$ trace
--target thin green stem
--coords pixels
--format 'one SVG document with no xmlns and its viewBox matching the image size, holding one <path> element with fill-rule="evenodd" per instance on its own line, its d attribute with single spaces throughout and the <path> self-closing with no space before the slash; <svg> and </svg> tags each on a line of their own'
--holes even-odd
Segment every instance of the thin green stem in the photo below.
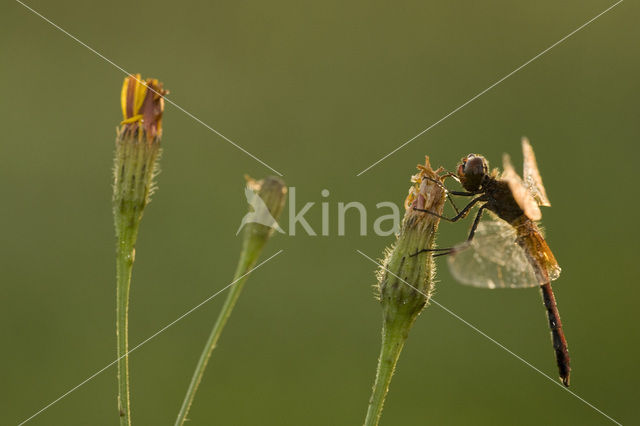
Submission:
<svg viewBox="0 0 640 426">
<path fill-rule="evenodd" d="M 234 284 L 231 288 L 202 352 L 176 420 L 175 425 L 180 426 L 185 422 L 196 393 L 211 355 L 238 299 L 250 272 L 257 260 L 264 246 L 274 231 L 274 227 L 265 224 L 272 222 L 277 226 L 277 220 L 284 207 L 287 188 L 281 179 L 271 176 L 258 181 L 245 176 L 247 180 L 247 189 L 254 192 L 254 197 L 246 196 L 251 208 L 250 213 L 244 217 L 252 220 L 244 226 L 243 235 L 243 244 L 238 264 L 234 276 Z"/>
<path fill-rule="evenodd" d="M 382 412 L 385 400 L 396 365 L 412 324 L 412 321 L 390 321 L 384 320 L 382 332 L 382 341 L 374 385 L 370 399 L 364 426 L 374 426 L 378 425 Z"/>
<path fill-rule="evenodd" d="M 125 77 L 121 93 L 122 109 L 124 119 L 117 131 L 114 162 L 113 209 L 117 245 L 116 250 L 116 316 L 118 375 L 118 407 L 121 426 L 131 426 L 131 420 L 128 351 L 128 309 L 132 270 L 135 256 L 135 248 L 140 222 L 153 190 L 153 179 L 157 172 L 157 160 L 160 154 L 160 141 L 162 130 L 163 98 L 166 93 L 158 79 L 146 79 L 143 83 L 138 75 Z"/>
<path fill-rule="evenodd" d="M 218 316 L 199 359 L 177 418 L 175 424 L 177 426 L 183 425 L 186 419 L 211 355 L 238 299 L 249 275 L 246 273 L 252 268 L 259 256 L 261 248 L 250 243 L 244 246 L 234 277 L 234 281 L 243 276 L 241 279 L 232 286 L 228 294 L 221 311 Z"/>
<path fill-rule="evenodd" d="M 138 226 L 130 222 L 126 224 L 126 216 L 120 218 L 116 256 L 117 260 L 117 278 L 116 313 L 118 372 L 118 403 L 121 426 L 130 426 L 131 424 L 128 350 L 128 312 L 130 285 L 135 252 L 135 244 Z"/>
</svg>

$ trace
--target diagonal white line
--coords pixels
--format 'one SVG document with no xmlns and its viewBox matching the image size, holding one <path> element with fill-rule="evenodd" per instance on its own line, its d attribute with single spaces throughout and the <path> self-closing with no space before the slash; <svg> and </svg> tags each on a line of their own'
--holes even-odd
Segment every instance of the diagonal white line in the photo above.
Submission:
<svg viewBox="0 0 640 426">
<path fill-rule="evenodd" d="M 19 423 L 19 426 L 23 425 L 31 420 L 61 400 L 115 364 L 121 359 L 139 348 L 174 325 L 181 320 L 232 286 L 246 276 L 259 268 L 283 252 L 282 249 L 271 256 L 230 283 L 226 286 L 184 313 L 176 319 L 169 323 L 147 338 L 138 344 L 126 353 L 97 371 L 86 379 L 63 394 L 26 419 Z"/>
<path fill-rule="evenodd" d="M 194 120 L 208 129 L 244 153 L 260 163 L 278 175 L 282 176 L 284 175 L 256 156 L 251 153 L 241 146 L 218 131 L 167 97 L 162 95 L 154 90 L 150 88 L 148 89 L 163 97 L 165 101 L 178 109 Z M 146 84 L 144 82 L 139 80 L 132 74 L 102 54 L 67 31 L 20 0 L 14 0 L 36 15 L 90 51 L 113 66 L 127 75 L 135 79 L 142 84 Z"/>
<path fill-rule="evenodd" d="M 433 297 L 429 298 L 429 296 L 419 290 L 372 258 L 365 254 L 359 250 L 355 250 L 360 254 L 386 271 L 401 281 L 414 290 L 419 293 L 457 319 L 510 354 L 520 361 L 545 377 L 549 380 L 581 401 L 617 425 L 621 426 L 623 425 L 578 395 L 561 384 L 526 360 L 509 349 L 455 313 L 443 305 L 436 301 Z"/>
<path fill-rule="evenodd" d="M 615 3 L 568 34 L 539 53 L 512 71 L 453 110 L 428 127 L 393 150 L 388 153 L 378 160 L 360 172 L 355 176 L 360 176 L 381 162 L 401 149 L 436 126 L 474 101 L 516 73 L 528 65 L 542 56 L 549 51 L 569 38 L 624 1 L 620 0 Z"/>
</svg>

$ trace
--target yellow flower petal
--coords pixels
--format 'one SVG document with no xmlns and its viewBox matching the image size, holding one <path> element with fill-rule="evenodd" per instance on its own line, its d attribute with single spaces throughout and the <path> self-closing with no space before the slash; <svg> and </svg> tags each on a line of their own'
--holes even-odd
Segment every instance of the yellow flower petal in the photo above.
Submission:
<svg viewBox="0 0 640 426">
<path fill-rule="evenodd" d="M 123 124 L 137 121 L 143 118 L 140 112 L 142 106 L 146 95 L 147 89 L 146 83 L 142 82 L 140 73 L 133 76 L 127 76 L 124 81 L 121 93 L 121 103 L 123 115 Z"/>
</svg>

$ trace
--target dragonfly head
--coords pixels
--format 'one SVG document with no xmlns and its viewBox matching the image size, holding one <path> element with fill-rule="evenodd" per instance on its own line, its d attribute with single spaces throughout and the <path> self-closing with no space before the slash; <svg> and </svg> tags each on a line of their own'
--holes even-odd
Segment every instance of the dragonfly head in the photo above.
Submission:
<svg viewBox="0 0 640 426">
<path fill-rule="evenodd" d="M 488 173 L 488 164 L 485 158 L 482 156 L 474 154 L 469 154 L 468 156 L 464 157 L 459 165 L 458 164 L 457 174 L 465 190 L 473 192 L 479 190 L 484 180 Z"/>
</svg>

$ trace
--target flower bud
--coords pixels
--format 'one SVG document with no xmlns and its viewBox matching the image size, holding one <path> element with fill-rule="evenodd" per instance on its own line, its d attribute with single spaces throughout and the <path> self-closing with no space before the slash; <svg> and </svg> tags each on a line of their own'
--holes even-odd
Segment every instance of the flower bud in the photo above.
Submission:
<svg viewBox="0 0 640 426">
<path fill-rule="evenodd" d="M 156 79 L 147 79 L 143 83 L 139 73 L 134 76 L 129 76 L 125 78 L 121 94 L 121 103 L 123 116 L 122 129 L 137 135 L 139 137 L 146 136 L 147 141 L 159 141 L 162 134 L 162 116 L 164 109 L 164 96 L 169 92 L 163 89 L 162 84 Z"/>
<path fill-rule="evenodd" d="M 288 190 L 283 180 L 273 175 L 257 181 L 248 176 L 244 176 L 247 182 L 245 191 L 247 199 L 250 205 L 250 212 L 243 218 L 241 226 L 244 228 L 244 250 L 255 251 L 260 251 L 266 242 L 276 229 L 280 232 L 285 232 L 280 229 L 277 221 L 284 207 Z"/>
<path fill-rule="evenodd" d="M 378 287 L 380 300 L 383 306 L 385 321 L 398 320 L 398 316 L 412 323 L 425 306 L 434 288 L 435 266 L 432 252 L 418 253 L 422 250 L 434 248 L 437 229 L 440 219 L 432 214 L 416 210 L 421 208 L 442 216 L 446 195 L 439 176 L 441 169 L 433 172 L 427 156 L 424 165 L 418 165 L 419 172 L 411 178 L 412 184 L 405 202 L 405 215 L 395 243 L 386 253 L 386 257 L 378 274 L 379 283 Z"/>
<path fill-rule="evenodd" d="M 163 96 L 168 93 L 156 79 L 141 80 L 139 75 L 125 77 L 121 94 L 121 101 L 123 120 L 117 131 L 114 171 L 114 190 L 113 195 L 114 213 L 133 214 L 139 220 L 153 190 L 153 179 L 158 174 L 157 161 L 160 155 L 160 141 L 162 133 L 162 118 L 164 107 L 164 101 Z"/>
</svg>

